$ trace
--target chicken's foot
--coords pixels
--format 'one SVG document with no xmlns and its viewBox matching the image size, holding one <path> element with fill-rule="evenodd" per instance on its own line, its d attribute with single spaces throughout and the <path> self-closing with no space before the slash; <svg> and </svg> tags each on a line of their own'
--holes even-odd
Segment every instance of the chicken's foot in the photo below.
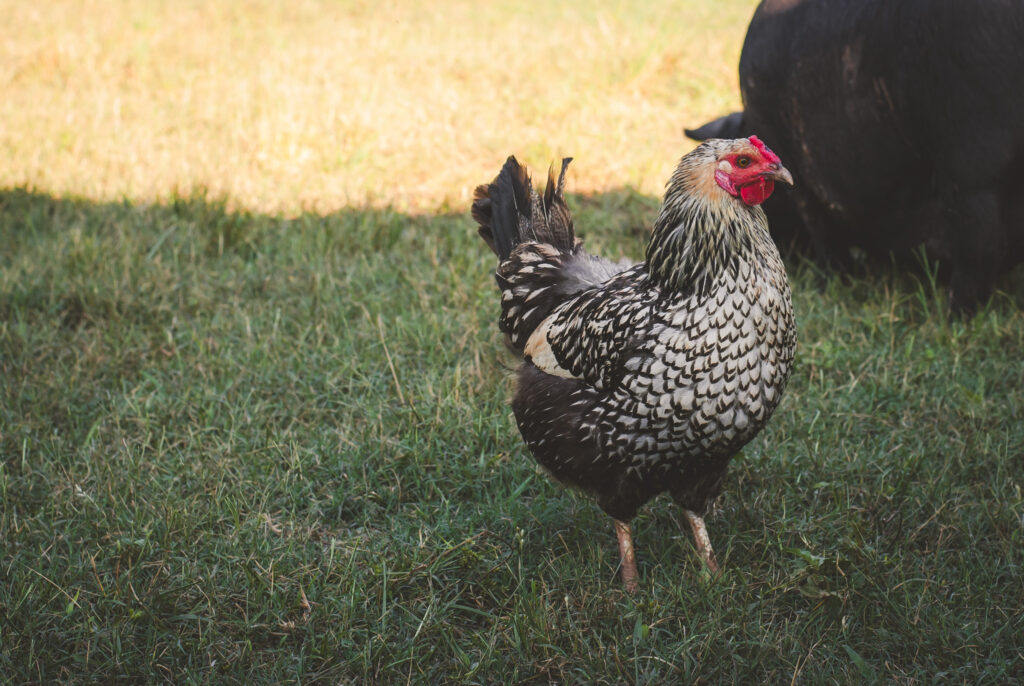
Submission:
<svg viewBox="0 0 1024 686">
<path fill-rule="evenodd" d="M 684 509 L 684 513 L 691 527 L 699 554 L 712 572 L 718 572 L 719 568 L 707 531 L 703 518 L 692 511 Z"/>
<path fill-rule="evenodd" d="M 631 594 L 636 592 L 638 575 L 632 539 L 630 524 L 615 519 L 614 522 L 621 559 L 621 569 L 622 579 L 626 589 Z"/>
</svg>

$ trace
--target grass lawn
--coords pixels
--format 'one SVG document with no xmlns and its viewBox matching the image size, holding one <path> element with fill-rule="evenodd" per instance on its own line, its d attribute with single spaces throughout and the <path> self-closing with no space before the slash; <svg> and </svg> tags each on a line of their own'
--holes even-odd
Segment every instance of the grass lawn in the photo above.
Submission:
<svg viewBox="0 0 1024 686">
<path fill-rule="evenodd" d="M 824 277 L 799 259 L 789 263 L 801 336 L 793 380 L 771 424 L 736 460 L 708 526 L 724 573 L 708 576 L 671 501 L 657 499 L 634 521 L 641 589 L 633 598 L 622 592 L 612 522 L 590 502 L 537 474 L 509 415 L 512 359 L 497 332 L 493 257 L 476 235 L 466 209 L 473 185 L 491 178 L 511 151 L 541 170 L 556 155 L 574 154 L 569 198 L 580 231 L 595 251 L 639 257 L 664 179 L 687 144 L 680 129 L 738 106 L 734 66 L 753 2 L 511 4 L 303 2 L 110 2 L 0 2 L 0 215 L 0 681 L 15 683 L 798 683 L 1004 684 L 1024 680 L 1024 278 L 1019 269 L 971 320 L 947 322 L 941 286 L 879 268 L 854 280 Z"/>
</svg>

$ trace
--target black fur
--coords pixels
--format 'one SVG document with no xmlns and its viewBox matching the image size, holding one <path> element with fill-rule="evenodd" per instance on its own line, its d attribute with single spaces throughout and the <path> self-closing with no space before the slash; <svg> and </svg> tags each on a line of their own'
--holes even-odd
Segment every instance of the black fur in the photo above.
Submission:
<svg viewBox="0 0 1024 686">
<path fill-rule="evenodd" d="M 756 134 L 769 141 L 799 182 L 793 190 L 781 189 L 765 206 L 776 240 L 786 245 L 794 240 L 810 248 L 821 262 L 843 270 L 852 267 L 850 248 L 857 247 L 886 262 L 891 254 L 908 265 L 918 262 L 918 247 L 923 244 L 950 285 L 954 308 L 970 309 L 989 294 L 997 277 L 1024 258 L 1024 194 L 1020 190 L 1024 156 L 1024 1 L 888 0 L 767 0 L 758 7 L 749 26 L 738 69 L 745 111 L 717 120 L 690 133 L 700 139 L 720 129 L 732 136 Z"/>
<path fill-rule="evenodd" d="M 744 134 L 745 129 L 743 111 L 732 113 L 710 122 L 696 129 L 685 129 L 685 134 L 694 140 L 703 141 L 714 138 L 738 138 L 747 136 L 751 134 Z"/>
</svg>

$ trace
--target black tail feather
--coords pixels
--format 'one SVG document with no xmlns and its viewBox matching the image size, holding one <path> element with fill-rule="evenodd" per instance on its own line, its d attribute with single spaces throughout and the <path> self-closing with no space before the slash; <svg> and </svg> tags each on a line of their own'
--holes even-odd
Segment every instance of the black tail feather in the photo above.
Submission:
<svg viewBox="0 0 1024 686">
<path fill-rule="evenodd" d="M 521 354 L 532 333 L 556 307 L 575 294 L 603 283 L 630 266 L 626 263 L 615 263 L 589 255 L 575 235 L 573 220 L 564 196 L 565 177 L 571 158 L 564 158 L 556 181 L 552 165 L 542 195 L 533 188 L 525 168 L 510 156 L 494 181 L 476 188 L 471 213 L 479 225 L 479 233 L 499 258 L 495 276 L 501 295 L 500 330 L 507 334 L 510 347 Z"/>
<path fill-rule="evenodd" d="M 548 237 L 545 241 L 559 248 L 566 250 L 574 249 L 576 242 L 572 217 L 564 198 L 565 173 L 572 160 L 571 156 L 562 159 L 561 167 L 556 186 L 553 176 L 553 168 L 549 168 L 548 177 L 544 195 L 544 206 L 546 213 Z"/>
<path fill-rule="evenodd" d="M 572 219 L 563 195 L 565 172 L 572 158 L 563 158 L 561 171 L 556 184 L 550 169 L 543 199 L 533 187 L 526 168 L 517 161 L 514 156 L 509 156 L 494 182 L 476 187 L 471 215 L 479 224 L 478 232 L 496 254 L 500 261 L 505 261 L 518 244 L 525 242 L 547 243 L 559 249 L 570 250 L 576 245 Z"/>
</svg>

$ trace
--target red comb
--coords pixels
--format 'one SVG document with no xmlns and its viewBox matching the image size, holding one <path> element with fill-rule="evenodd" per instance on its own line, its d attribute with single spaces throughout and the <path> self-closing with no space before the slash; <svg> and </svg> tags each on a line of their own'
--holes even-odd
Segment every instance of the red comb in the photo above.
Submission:
<svg viewBox="0 0 1024 686">
<path fill-rule="evenodd" d="M 752 145 L 764 155 L 767 161 L 781 164 L 780 158 L 759 139 L 756 135 L 752 135 L 748 139 Z"/>
</svg>

